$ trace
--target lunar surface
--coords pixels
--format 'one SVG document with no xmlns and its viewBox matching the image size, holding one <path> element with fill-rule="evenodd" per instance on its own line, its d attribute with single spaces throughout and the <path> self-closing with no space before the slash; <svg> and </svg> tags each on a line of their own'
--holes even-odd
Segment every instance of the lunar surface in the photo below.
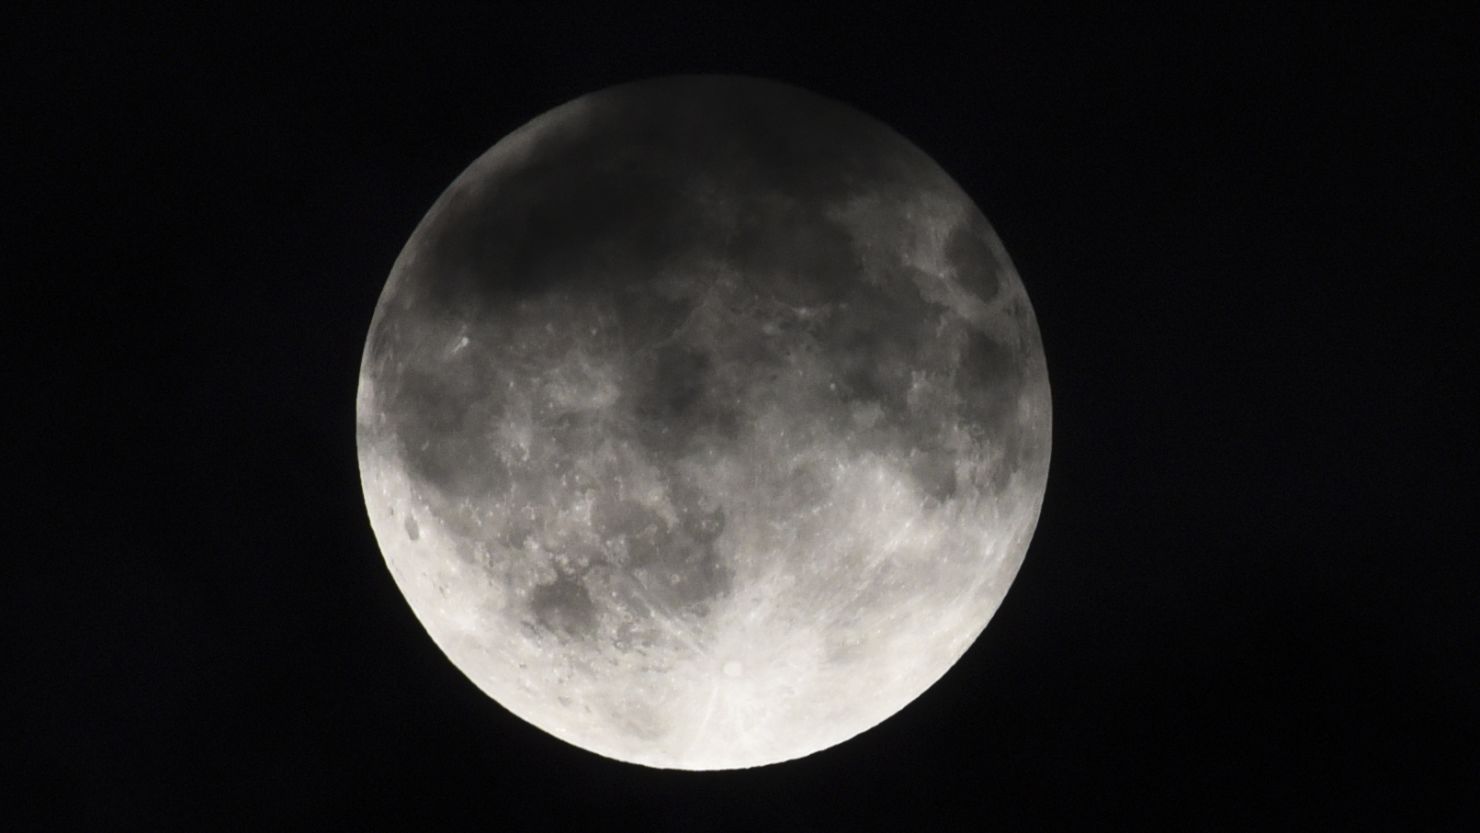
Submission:
<svg viewBox="0 0 1480 833">
<path fill-rule="evenodd" d="M 654 767 L 702 770 L 761 766 L 827 749 L 889 718 L 942 677 L 987 625 L 1021 565 L 1040 511 L 1050 455 L 1051 397 L 1039 331 L 1023 285 L 995 233 L 964 191 L 912 142 L 857 110 L 785 84 L 727 76 L 679 76 L 620 85 L 563 104 L 520 127 L 471 164 L 435 202 L 396 260 L 370 324 L 357 395 L 357 446 L 367 511 L 390 572 L 432 639 L 475 684 L 512 713 L 562 740 L 604 756 Z"/>
</svg>

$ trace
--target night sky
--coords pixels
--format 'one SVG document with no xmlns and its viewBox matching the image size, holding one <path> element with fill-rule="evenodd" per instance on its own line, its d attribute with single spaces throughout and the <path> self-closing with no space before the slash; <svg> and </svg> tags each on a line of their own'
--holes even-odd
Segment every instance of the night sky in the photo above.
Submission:
<svg viewBox="0 0 1480 833">
<path fill-rule="evenodd" d="M 421 829 L 747 831 L 1078 829 L 1475 829 L 1480 762 L 1475 546 L 1474 189 L 1463 181 L 1480 141 L 1464 26 L 1442 14 L 1057 14 L 1023 11 L 920 20 L 920 7 L 834 16 L 793 3 L 784 15 L 691 9 L 648 16 L 542 11 L 456 5 L 436 10 L 270 10 L 172 15 L 102 7 L 14 14 L 0 37 L 0 100 L 4 105 L 4 316 L 12 427 L 5 438 L 7 479 L 25 498 L 11 504 L 3 611 L 0 826 L 17 830 Z M 369 319 L 394 258 L 430 204 L 465 166 L 505 134 L 553 106 L 614 83 L 679 72 L 732 72 L 784 80 L 860 108 L 920 145 L 973 196 L 1010 251 L 1039 316 L 1054 398 L 1053 458 L 1042 516 L 1024 567 L 991 625 L 958 665 L 907 709 L 854 740 L 796 762 L 732 773 L 663 772 L 606 760 L 558 741 L 501 709 L 448 662 L 415 620 L 385 567 L 365 515 L 355 454 L 354 398 Z"/>
</svg>

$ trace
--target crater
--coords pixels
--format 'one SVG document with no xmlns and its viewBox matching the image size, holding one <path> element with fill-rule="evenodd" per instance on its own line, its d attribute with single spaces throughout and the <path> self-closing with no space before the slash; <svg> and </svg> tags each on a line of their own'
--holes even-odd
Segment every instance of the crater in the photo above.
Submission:
<svg viewBox="0 0 1480 833">
<path fill-rule="evenodd" d="M 560 574 L 553 582 L 536 586 L 532 592 L 529 604 L 535 620 L 541 628 L 562 638 L 582 639 L 594 636 L 598 625 L 598 611 L 582 579 L 576 575 Z"/>
</svg>

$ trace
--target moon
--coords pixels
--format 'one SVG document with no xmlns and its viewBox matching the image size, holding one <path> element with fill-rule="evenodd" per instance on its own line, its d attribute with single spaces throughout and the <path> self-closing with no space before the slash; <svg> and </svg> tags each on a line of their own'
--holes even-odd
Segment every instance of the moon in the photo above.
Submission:
<svg viewBox="0 0 1480 833">
<path fill-rule="evenodd" d="M 390 573 L 431 639 L 474 684 L 513 714 L 556 737 L 602 756 L 652 767 L 693 770 L 748 768 L 802 757 L 846 741 L 895 714 L 947 673 L 985 628 L 1021 566 L 1040 512 L 1050 458 L 1051 400 L 1039 328 L 1021 280 L 993 229 L 962 188 L 911 141 L 854 108 L 784 83 L 733 76 L 672 76 L 612 86 L 553 108 L 509 134 L 458 175 L 417 226 L 394 264 L 370 323 L 357 389 L 357 450 L 367 513 Z"/>
</svg>

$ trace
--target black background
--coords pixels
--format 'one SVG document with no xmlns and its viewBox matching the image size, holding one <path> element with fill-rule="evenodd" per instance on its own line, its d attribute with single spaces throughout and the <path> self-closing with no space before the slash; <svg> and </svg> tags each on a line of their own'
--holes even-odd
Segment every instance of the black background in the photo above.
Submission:
<svg viewBox="0 0 1480 833">
<path fill-rule="evenodd" d="M 376 3 L 312 13 L 288 7 L 177 15 L 92 6 L 11 14 L 3 35 L 5 188 L 3 301 L 10 405 L 7 478 L 16 488 L 5 559 L 0 814 L 8 829 L 346 829 L 959 830 L 1175 826 L 1179 829 L 1473 829 L 1480 777 L 1474 556 L 1473 189 L 1478 94 L 1464 60 L 1474 45 L 1463 21 L 1433 9 L 1374 15 L 1263 8 L 1232 13 L 987 11 L 933 19 L 919 3 L 879 13 L 793 4 L 782 13 L 686 8 L 647 15 L 488 5 L 381 11 Z M 921 145 L 973 195 L 1011 251 L 1040 317 L 1055 400 L 1054 458 L 1043 514 L 1025 566 L 991 626 L 950 674 L 901 713 L 854 740 L 796 762 L 734 774 L 662 772 L 605 760 L 546 736 L 486 698 L 438 653 L 392 584 L 363 513 L 352 432 L 358 364 L 373 305 L 400 246 L 443 187 L 499 137 L 554 105 L 613 83 L 675 72 L 734 72 L 786 80 L 861 108 Z"/>
</svg>

